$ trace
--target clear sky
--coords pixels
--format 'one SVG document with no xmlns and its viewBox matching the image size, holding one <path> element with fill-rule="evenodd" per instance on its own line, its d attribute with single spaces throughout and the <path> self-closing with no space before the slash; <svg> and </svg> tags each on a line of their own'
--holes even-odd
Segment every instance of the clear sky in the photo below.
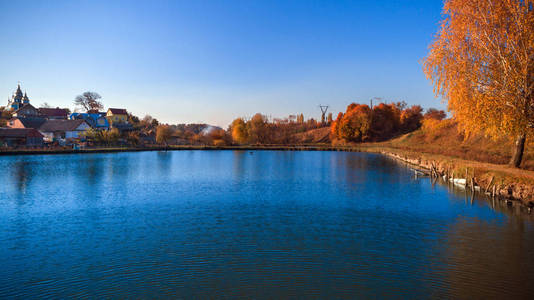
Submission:
<svg viewBox="0 0 534 300">
<path fill-rule="evenodd" d="M 445 107 L 432 93 L 432 87 L 422 72 L 421 62 L 438 27 L 442 5 L 442 0 L 280 1 L 223 1 L 24 1 L 0 0 L 0 105 L 7 105 L 7 99 L 14 91 L 19 80 L 35 106 L 46 102 L 54 106 L 74 108 L 73 101 L 76 95 L 88 90 L 101 93 L 105 107 L 125 108 L 141 117 L 148 113 L 163 122 L 172 123 L 204 122 L 225 127 L 236 117 L 253 115 L 257 111 L 276 118 L 303 112 L 306 118 L 320 116 L 319 104 L 328 104 L 335 115 L 352 102 L 368 103 L 370 98 L 381 97 L 390 101 L 404 100 L 410 104 L 419 104 L 426 107 Z"/>
</svg>

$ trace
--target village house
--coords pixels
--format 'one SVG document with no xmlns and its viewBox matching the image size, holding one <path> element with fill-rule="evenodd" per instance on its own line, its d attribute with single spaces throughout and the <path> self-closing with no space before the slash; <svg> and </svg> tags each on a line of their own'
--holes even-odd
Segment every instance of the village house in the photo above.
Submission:
<svg viewBox="0 0 534 300">
<path fill-rule="evenodd" d="M 56 107 L 57 108 L 39 108 L 38 110 L 40 115 L 47 119 L 67 119 L 69 110 Z"/>
<path fill-rule="evenodd" d="M 41 113 L 40 115 L 38 108 L 37 110 L 33 105 L 29 104 L 24 104 L 23 106 L 13 112 L 13 117 L 41 117 Z"/>
<path fill-rule="evenodd" d="M 11 119 L 7 122 L 6 126 L 10 128 L 17 128 L 22 129 L 24 128 L 29 129 L 27 128 L 39 129 L 41 125 L 43 125 L 46 121 L 46 119 L 38 117 L 25 117 L 27 118 L 20 117 L 16 117 Z"/>
<path fill-rule="evenodd" d="M 43 145 L 43 136 L 40 132 L 35 129 L 17 128 L 0 128 L 0 146 L 9 146 L 11 147 L 16 146 L 39 147 Z"/>
<path fill-rule="evenodd" d="M 32 105 L 26 93 L 23 93 L 19 83 L 16 90 L 8 100 L 8 104 L 5 108 L 7 118 L 12 117 L 3 122 L 5 127 L 12 129 L 36 129 L 44 136 L 44 140 L 48 142 L 56 140 L 65 140 L 78 138 L 79 134 L 91 128 L 98 130 L 108 130 L 112 128 L 116 128 L 121 132 L 129 131 L 134 128 L 129 122 L 129 116 L 126 109 L 116 108 L 109 108 L 106 112 L 92 111 L 85 113 L 70 113 L 68 109 L 43 107 L 37 109 Z M 21 134 L 28 131 L 11 131 L 14 133 Z"/>
<path fill-rule="evenodd" d="M 98 112 L 94 112 L 96 113 L 74 113 L 70 114 L 69 119 L 72 120 L 85 120 L 93 129 L 102 130 L 106 130 L 110 128 L 109 123 L 107 118 L 106 117 L 106 113 Z"/>
<path fill-rule="evenodd" d="M 107 111 L 106 116 L 109 121 L 111 125 L 118 123 L 128 123 L 128 114 L 126 109 L 109 108 Z"/>
<path fill-rule="evenodd" d="M 133 129 L 132 125 L 128 122 L 128 114 L 126 109 L 109 108 L 106 114 L 106 118 L 108 119 L 109 124 L 111 128 L 116 128 L 121 132 L 125 131 L 129 131 Z"/>
<path fill-rule="evenodd" d="M 66 140 L 75 139 L 79 137 L 80 133 L 85 132 L 86 130 L 91 128 L 88 123 L 84 120 L 47 120 L 44 124 L 40 126 L 39 130 L 44 136 L 44 140 L 47 142 L 51 142 L 55 140 Z"/>
</svg>

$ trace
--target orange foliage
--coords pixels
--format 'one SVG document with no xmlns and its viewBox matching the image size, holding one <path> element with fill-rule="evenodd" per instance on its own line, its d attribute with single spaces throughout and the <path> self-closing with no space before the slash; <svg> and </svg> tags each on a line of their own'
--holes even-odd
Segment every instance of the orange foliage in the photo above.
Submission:
<svg viewBox="0 0 534 300">
<path fill-rule="evenodd" d="M 231 134 L 232 138 L 235 142 L 239 144 L 243 144 L 247 142 L 248 138 L 248 134 L 246 129 L 246 125 L 243 119 L 239 118 L 233 121 L 230 127 Z"/>
<path fill-rule="evenodd" d="M 372 125 L 373 135 L 381 139 L 386 139 L 391 138 L 396 131 L 400 124 L 400 120 L 396 116 L 396 107 L 391 104 L 387 104 L 381 103 L 374 107 L 373 110 Z"/>
<path fill-rule="evenodd" d="M 239 144 L 285 144 L 302 143 L 303 140 L 300 134 L 304 132 L 322 127 L 324 127 L 313 119 L 304 120 L 304 114 L 291 115 L 287 118 L 275 118 L 271 121 L 264 115 L 257 113 L 250 120 L 246 121 L 240 118 L 235 119 L 230 126 L 228 130 L 234 143 Z"/>
<path fill-rule="evenodd" d="M 434 118 L 425 118 L 422 122 L 422 130 L 425 135 L 425 141 L 429 143 L 433 142 L 439 135 L 443 130 L 448 128 L 452 128 L 456 129 L 457 123 L 452 119 L 439 120 Z M 459 133 L 460 137 L 462 135 Z"/>
<path fill-rule="evenodd" d="M 247 124 L 248 133 L 250 142 L 254 144 L 261 144 L 266 143 L 268 139 L 267 124 L 267 118 L 261 114 L 257 112 Z"/>
<path fill-rule="evenodd" d="M 331 136 L 334 137 L 334 138 L 339 136 L 339 125 L 344 115 L 342 112 L 339 112 L 339 113 L 336 119 L 331 125 Z"/>
<path fill-rule="evenodd" d="M 434 82 L 436 94 L 443 96 L 459 125 L 468 134 L 482 132 L 496 139 L 502 136 L 515 137 L 516 141 L 513 155 L 510 164 L 517 167 L 521 163 L 526 136 L 531 130 L 534 113 L 534 64 L 532 59 L 534 55 L 534 0 L 446 0 L 444 7 L 444 19 L 435 40 L 430 47 L 430 52 L 424 63 L 424 72 Z"/>
<path fill-rule="evenodd" d="M 442 120 L 446 118 L 446 113 L 442 110 L 438 110 L 434 108 L 431 108 L 427 110 L 428 111 L 424 114 L 424 118 L 427 119 L 429 118 L 438 120 Z"/>
<path fill-rule="evenodd" d="M 346 141 L 353 142 L 361 142 L 366 141 L 369 137 L 369 130 L 371 126 L 371 109 L 366 105 L 361 105 L 358 104 L 354 105 L 350 105 L 346 113 L 339 124 L 338 133 L 338 137 Z"/>
<path fill-rule="evenodd" d="M 415 105 L 402 111 L 400 115 L 400 124 L 403 129 L 404 132 L 410 132 L 415 130 L 421 127 L 422 112 L 422 108 L 418 105 Z"/>
<path fill-rule="evenodd" d="M 399 102 L 390 104 L 380 103 L 371 109 L 370 106 L 353 103 L 348 106 L 345 114 L 340 113 L 337 118 L 332 124 L 331 129 L 331 135 L 333 139 L 338 139 L 347 142 L 354 142 L 377 141 L 389 139 L 396 135 L 412 131 L 417 129 L 421 126 L 422 114 L 422 108 L 419 106 L 414 106 L 407 108 L 405 102 Z"/>
<path fill-rule="evenodd" d="M 221 129 L 215 129 L 208 133 L 209 140 L 210 139 L 211 140 L 213 145 L 218 146 L 222 146 L 231 144 L 231 138 L 225 130 Z"/>
</svg>

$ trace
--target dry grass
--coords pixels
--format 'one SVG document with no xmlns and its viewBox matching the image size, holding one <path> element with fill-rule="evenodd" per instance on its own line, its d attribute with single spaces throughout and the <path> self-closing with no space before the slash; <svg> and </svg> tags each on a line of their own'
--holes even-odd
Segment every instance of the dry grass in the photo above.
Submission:
<svg viewBox="0 0 534 300">
<path fill-rule="evenodd" d="M 330 143 L 330 127 L 323 127 L 321 128 L 313 129 L 308 131 L 296 134 L 293 136 L 298 144 L 305 143 Z"/>
<path fill-rule="evenodd" d="M 436 154 L 473 161 L 484 163 L 499 164 L 507 164 L 511 157 L 513 141 L 503 138 L 496 141 L 485 137 L 482 135 L 475 135 L 465 139 L 463 134 L 459 133 L 456 124 L 448 120 L 444 120 L 442 126 L 429 130 L 421 129 L 386 142 L 380 143 L 383 146 L 391 148 L 400 149 L 432 154 Z M 534 143 L 527 141 L 523 162 L 520 168 L 528 170 L 534 170 Z"/>
<path fill-rule="evenodd" d="M 449 167 L 451 172 L 454 171 L 457 178 L 464 178 L 467 170 L 468 175 L 475 177 L 480 184 L 484 187 L 491 177 L 494 177 L 494 183 L 501 184 L 521 184 L 534 185 L 534 171 L 514 168 L 512 168 L 505 164 L 496 164 L 476 161 L 453 157 L 446 155 L 438 154 L 388 147 L 377 144 L 365 144 L 361 149 L 362 151 L 375 152 L 386 152 L 395 154 L 412 159 L 419 159 L 422 161 L 432 161 L 440 165 Z"/>
</svg>

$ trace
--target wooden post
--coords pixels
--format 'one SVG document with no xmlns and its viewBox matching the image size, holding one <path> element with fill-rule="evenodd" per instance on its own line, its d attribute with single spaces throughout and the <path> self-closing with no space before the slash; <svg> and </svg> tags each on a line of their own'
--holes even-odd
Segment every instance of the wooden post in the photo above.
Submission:
<svg viewBox="0 0 534 300">
<path fill-rule="evenodd" d="M 489 187 L 490 189 L 492 182 L 493 184 L 494 176 L 492 176 L 489 183 L 486 188 L 485 191 L 485 193 L 488 193 Z"/>
<path fill-rule="evenodd" d="M 468 182 L 469 184 L 468 179 L 468 169 L 466 166 L 465 176 L 466 184 L 465 188 L 466 186 L 466 190 L 468 187 Z"/>
</svg>

